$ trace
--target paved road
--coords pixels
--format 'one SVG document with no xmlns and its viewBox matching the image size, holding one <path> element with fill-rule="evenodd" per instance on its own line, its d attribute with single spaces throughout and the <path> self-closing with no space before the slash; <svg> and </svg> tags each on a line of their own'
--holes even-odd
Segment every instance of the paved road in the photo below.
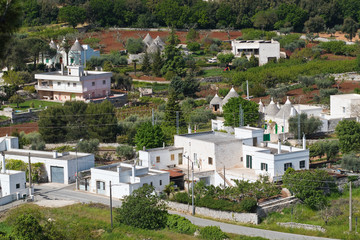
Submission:
<svg viewBox="0 0 360 240">
<path fill-rule="evenodd" d="M 285 233 L 242 226 L 224 223 L 183 214 L 172 211 L 169 212 L 173 214 L 177 214 L 185 217 L 189 220 L 196 225 L 201 226 L 218 226 L 225 232 L 244 235 L 251 236 L 257 236 L 262 237 L 273 240 L 330 240 L 329 238 L 325 238 L 315 237 L 293 234 Z M 109 198 L 107 197 L 79 191 L 74 191 L 75 185 L 67 185 L 50 183 L 50 184 L 35 185 L 35 200 L 38 201 L 43 199 L 54 200 L 56 199 L 61 200 L 72 200 L 84 203 L 101 203 L 109 206 Z M 117 207 L 121 206 L 121 201 L 117 200 L 113 200 L 113 206 Z"/>
</svg>

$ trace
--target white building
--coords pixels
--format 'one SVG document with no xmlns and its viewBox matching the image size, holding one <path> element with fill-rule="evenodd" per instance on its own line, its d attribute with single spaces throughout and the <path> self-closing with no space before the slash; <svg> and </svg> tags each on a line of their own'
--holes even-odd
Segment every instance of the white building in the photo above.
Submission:
<svg viewBox="0 0 360 240">
<path fill-rule="evenodd" d="M 26 192 L 26 179 L 25 172 L 22 171 L 8 170 L 3 171 L 0 174 L 0 188 L 1 186 L 0 193 L 0 198 L 16 193 Z"/>
<path fill-rule="evenodd" d="M 80 54 L 80 60 L 82 64 L 86 66 L 86 62 L 92 58 L 93 57 L 100 57 L 100 52 L 93 49 L 88 45 L 87 44 L 81 45 L 77 39 L 74 43 L 74 44 L 70 50 L 68 57 L 63 47 L 62 48 L 63 43 L 64 45 L 65 39 L 60 44 L 56 44 L 52 39 L 50 43 L 49 44 L 50 48 L 54 49 L 57 51 L 56 55 L 52 58 L 45 57 L 44 62 L 48 67 L 53 66 L 55 66 L 55 64 L 64 64 L 65 66 L 74 64 L 76 56 Z M 40 61 L 42 61 L 41 57 L 40 56 Z"/>
<path fill-rule="evenodd" d="M 289 133 L 289 123 L 288 121 L 290 117 L 297 116 L 299 112 L 300 114 L 304 113 L 308 115 L 308 117 L 316 117 L 320 118 L 323 110 L 322 107 L 309 105 L 299 104 L 292 104 L 288 96 L 287 101 L 282 105 L 278 103 L 276 105 L 272 98 L 270 102 L 266 107 L 260 99 L 259 106 L 259 111 L 264 114 L 265 121 L 267 133 L 277 134 L 282 133 Z"/>
<path fill-rule="evenodd" d="M 218 113 L 223 113 L 223 107 L 229 100 L 230 99 L 235 97 L 235 98 L 239 97 L 239 94 L 235 91 L 236 90 L 232 87 L 226 96 L 222 99 L 216 94 L 212 100 L 210 102 L 210 108 L 211 108 L 213 112 Z"/>
<path fill-rule="evenodd" d="M 305 169 L 309 169 L 309 151 L 304 148 L 298 148 L 281 145 L 280 143 L 276 144 L 266 143 L 263 142 L 263 129 L 248 127 L 235 128 L 235 135 L 215 132 L 207 132 L 191 134 L 177 135 L 174 138 L 174 147 L 183 147 L 185 159 L 176 167 L 184 169 L 184 173 L 189 168 L 187 158 L 189 158 L 190 164 L 194 164 L 195 177 L 199 180 L 204 180 L 207 184 L 211 184 L 216 186 L 225 183 L 229 185 L 234 185 L 233 179 L 241 179 L 255 181 L 261 175 L 268 175 L 273 181 L 280 180 L 285 171 L 289 166 L 296 170 Z M 305 139 L 302 144 L 305 146 Z"/>
<path fill-rule="evenodd" d="M 183 162 L 183 148 L 179 148 L 172 146 L 167 146 L 169 147 L 165 147 L 149 149 L 140 150 L 139 153 L 139 158 L 141 162 L 140 165 L 142 166 L 160 170 L 162 169 L 166 169 L 175 167 Z"/>
<path fill-rule="evenodd" d="M 146 184 L 154 186 L 156 192 L 162 192 L 165 186 L 169 184 L 170 181 L 169 172 L 152 169 L 150 169 L 147 167 L 140 166 L 136 166 L 128 164 L 121 163 L 119 164 L 115 164 L 92 168 L 91 169 L 90 192 L 103 195 L 110 196 L 110 180 L 112 187 L 112 196 L 121 199 L 131 194 L 135 190 L 141 187 Z"/>
<path fill-rule="evenodd" d="M 5 154 L 5 158 L 8 159 L 21 160 L 28 163 L 29 157 L 30 156 L 31 163 L 43 163 L 47 177 L 49 182 L 55 182 L 67 184 L 71 183 L 75 181 L 76 173 L 76 167 L 80 173 L 80 171 L 87 170 L 94 166 L 95 159 L 93 154 L 81 153 L 70 152 L 64 153 L 59 153 L 55 151 L 51 152 L 45 151 L 39 151 L 31 150 L 19 149 L 18 141 L 18 137 L 4 137 L 0 139 L 0 150 Z"/>
<path fill-rule="evenodd" d="M 84 101 L 90 99 L 105 97 L 111 95 L 111 82 L 112 72 L 85 71 L 82 65 L 79 66 L 68 66 L 67 71 L 63 69 L 58 71 L 35 74 L 35 79 L 37 79 L 38 83 L 36 87 L 40 98 L 44 99 L 61 101 L 80 100 Z"/>
<path fill-rule="evenodd" d="M 253 40 L 249 41 L 243 40 L 232 40 L 231 42 L 232 48 L 232 52 L 235 56 L 236 57 L 241 57 L 243 53 L 249 60 L 252 54 L 253 55 L 257 58 L 259 59 L 259 64 L 260 66 L 265 64 L 273 60 L 279 60 L 280 56 L 280 43 L 276 41 L 272 40 L 271 41 L 261 40 Z"/>
<path fill-rule="evenodd" d="M 331 117 L 336 118 L 347 118 L 356 117 L 360 116 L 360 95 L 358 94 L 343 94 L 341 95 L 334 95 L 330 96 L 330 113 Z"/>
</svg>

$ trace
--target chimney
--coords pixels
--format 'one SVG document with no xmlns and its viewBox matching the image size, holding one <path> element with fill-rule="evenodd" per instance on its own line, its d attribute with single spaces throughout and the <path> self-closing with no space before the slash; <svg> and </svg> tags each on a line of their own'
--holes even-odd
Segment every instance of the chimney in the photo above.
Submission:
<svg viewBox="0 0 360 240">
<path fill-rule="evenodd" d="M 64 64 L 62 62 L 61 67 L 61 75 L 64 75 Z"/>
<path fill-rule="evenodd" d="M 5 164 L 6 166 L 5 161 L 5 154 L 3 151 L 2 158 L 2 168 L 1 173 L 6 173 L 6 167 Z"/>
<path fill-rule="evenodd" d="M 135 165 L 133 165 L 132 168 L 131 182 L 131 183 L 135 183 Z"/>
<path fill-rule="evenodd" d="M 163 150 L 165 147 L 165 142 L 163 142 Z"/>
<path fill-rule="evenodd" d="M 191 134 L 192 132 L 190 124 L 188 126 L 188 134 Z"/>
<path fill-rule="evenodd" d="M 303 134 L 303 140 L 302 138 L 303 142 L 302 144 L 303 146 L 303 150 L 306 150 L 306 141 L 305 134 Z"/>
<path fill-rule="evenodd" d="M 277 102 L 277 105 L 278 109 L 281 109 L 281 106 L 279 102 Z"/>
<path fill-rule="evenodd" d="M 53 158 L 56 159 L 58 157 L 58 153 L 55 149 L 53 152 Z"/>
<path fill-rule="evenodd" d="M 281 142 L 282 141 L 278 140 L 278 154 L 281 154 Z"/>
<path fill-rule="evenodd" d="M 292 152 L 292 146 L 290 146 L 289 149 L 290 152 Z"/>
<path fill-rule="evenodd" d="M 121 171 L 121 165 L 120 163 L 117 167 L 117 172 L 120 173 Z"/>
<path fill-rule="evenodd" d="M 146 146 L 143 146 L 143 151 L 147 150 L 146 149 Z"/>
</svg>

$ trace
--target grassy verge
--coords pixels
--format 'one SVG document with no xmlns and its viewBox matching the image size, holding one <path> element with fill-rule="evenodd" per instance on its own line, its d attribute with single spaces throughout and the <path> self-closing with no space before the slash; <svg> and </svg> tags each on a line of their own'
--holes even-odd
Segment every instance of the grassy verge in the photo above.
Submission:
<svg viewBox="0 0 360 240">
<path fill-rule="evenodd" d="M 108 207 L 100 204 L 77 204 L 60 208 L 48 208 L 42 207 L 32 204 L 26 204 L 8 211 L 0 220 L 0 231 L 6 233 L 11 233 L 16 217 L 24 213 L 32 214 L 36 218 L 40 220 L 40 224 L 44 224 L 50 217 L 54 221 L 57 227 L 64 235 L 64 239 L 105 239 L 109 240 L 116 239 L 138 239 L 181 240 L 200 239 L 191 235 L 182 234 L 171 231 L 167 229 L 157 230 L 147 230 L 135 228 L 124 225 L 116 225 L 112 231 L 110 228 L 110 215 Z M 230 239 L 243 240 L 264 240 L 264 238 L 243 236 L 232 234 L 228 234 Z"/>
<path fill-rule="evenodd" d="M 46 101 L 39 100 L 33 99 L 35 100 L 28 100 L 23 103 L 19 104 L 19 108 L 18 109 L 16 104 L 14 104 L 4 105 L 0 108 L 3 109 L 6 107 L 10 107 L 16 110 L 25 110 L 29 108 L 32 103 L 34 104 L 34 108 L 37 109 L 42 109 L 46 107 L 47 105 L 47 107 L 55 105 L 58 105 L 62 103 Z"/>
<path fill-rule="evenodd" d="M 260 225 L 244 224 L 236 222 L 219 220 L 197 215 L 198 217 L 244 226 L 275 231 L 298 234 L 312 236 L 334 238 L 338 239 L 353 240 L 360 239 L 359 234 L 355 233 L 355 218 L 360 216 L 360 188 L 354 189 L 352 194 L 353 204 L 353 232 L 349 234 L 349 192 L 345 192 L 341 195 L 334 195 L 329 198 L 332 208 L 339 210 L 337 213 L 331 216 L 326 225 L 323 218 L 326 213 L 326 210 L 320 211 L 313 210 L 302 204 L 295 205 L 292 210 L 291 207 L 283 209 L 281 212 L 274 212 L 261 221 Z M 277 225 L 278 222 L 292 222 L 315 225 L 323 227 L 327 231 L 323 233 L 318 231 L 305 230 L 305 229 L 288 228 Z"/>
</svg>

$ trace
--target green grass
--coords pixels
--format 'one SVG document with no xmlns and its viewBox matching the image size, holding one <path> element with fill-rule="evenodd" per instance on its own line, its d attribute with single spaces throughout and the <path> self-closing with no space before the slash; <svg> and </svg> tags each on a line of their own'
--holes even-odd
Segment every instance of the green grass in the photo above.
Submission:
<svg viewBox="0 0 360 240">
<path fill-rule="evenodd" d="M 45 108 L 45 106 L 49 106 L 58 105 L 62 103 L 46 101 L 39 100 L 33 99 L 35 100 L 28 100 L 23 103 L 19 104 L 19 108 L 17 108 L 17 105 L 13 103 L 12 103 L 8 105 L 4 105 L 0 108 L 3 109 L 6 107 L 11 107 L 16 110 L 25 110 L 29 108 L 30 108 L 30 104 L 33 103 L 35 109 Z"/>
<path fill-rule="evenodd" d="M 0 122 L 5 121 L 9 119 L 10 118 L 2 115 L 0 115 Z"/>
<path fill-rule="evenodd" d="M 110 213 L 108 207 L 100 204 L 77 204 L 60 208 L 48 208 L 42 207 L 32 204 L 24 204 L 7 212 L 6 215 L 1 217 L 0 222 L 0 232 L 11 233 L 16 217 L 24 213 L 32 214 L 36 218 L 39 220 L 42 225 L 50 218 L 54 220 L 57 228 L 65 235 L 65 239 L 104 239 L 108 240 L 127 239 L 178 240 L 183 240 L 200 239 L 190 235 L 182 234 L 171 231 L 167 229 L 157 230 L 148 230 L 140 229 L 124 225 L 119 225 L 115 223 L 114 229 L 110 230 Z M 243 240 L 265 240 L 264 238 L 254 237 L 250 237 L 232 234 L 228 234 L 230 239 Z"/>
<path fill-rule="evenodd" d="M 202 70 L 204 71 L 204 75 L 203 73 L 202 77 L 208 77 L 221 76 L 228 75 L 229 73 L 229 71 L 224 71 L 225 68 L 223 68 L 219 67 L 221 68 L 217 68 Z"/>
<path fill-rule="evenodd" d="M 348 204 L 349 198 L 349 193 L 347 190 L 343 195 L 339 196 L 338 194 L 328 197 L 332 206 L 340 210 L 341 214 L 331 217 L 326 225 L 325 222 L 322 218 L 322 212 L 313 210 L 302 204 L 296 205 L 293 210 L 293 214 L 291 214 L 291 208 L 286 208 L 280 213 L 275 212 L 266 217 L 258 227 L 260 228 L 278 231 L 309 235 L 335 238 L 351 240 L 359 239 L 358 235 L 354 233 L 348 234 L 349 226 L 349 208 Z M 285 228 L 277 225 L 276 222 L 292 222 L 290 221 L 321 226 L 326 229 L 325 233 L 300 229 Z M 355 229 L 355 217 L 360 217 L 360 188 L 353 189 L 353 209 L 354 213 L 353 218 L 353 229 Z"/>
<path fill-rule="evenodd" d="M 133 81 L 133 86 L 134 88 L 143 87 L 148 88 L 152 88 L 154 92 L 168 90 L 169 84 L 150 83 L 144 82 Z"/>
</svg>

